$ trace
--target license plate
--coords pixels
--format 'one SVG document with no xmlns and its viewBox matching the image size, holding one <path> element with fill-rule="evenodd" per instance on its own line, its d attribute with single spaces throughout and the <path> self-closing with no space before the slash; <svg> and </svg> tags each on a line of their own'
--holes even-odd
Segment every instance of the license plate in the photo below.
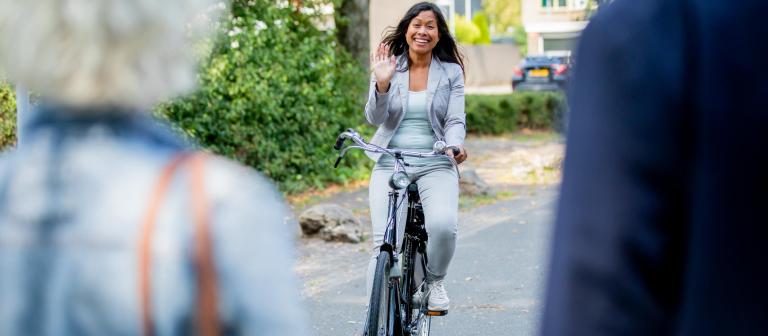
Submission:
<svg viewBox="0 0 768 336">
<path fill-rule="evenodd" d="M 548 77 L 549 75 L 549 70 L 547 69 L 532 69 L 534 70 L 530 70 L 528 74 L 531 77 Z"/>
</svg>

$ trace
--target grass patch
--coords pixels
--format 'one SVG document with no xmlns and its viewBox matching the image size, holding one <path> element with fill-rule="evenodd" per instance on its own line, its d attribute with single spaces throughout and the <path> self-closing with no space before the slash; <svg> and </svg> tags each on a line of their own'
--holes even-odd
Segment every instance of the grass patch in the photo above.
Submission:
<svg viewBox="0 0 768 336">
<path fill-rule="evenodd" d="M 459 201 L 459 210 L 469 210 L 478 207 L 493 204 L 500 201 L 507 200 L 514 198 L 517 194 L 511 191 L 501 191 L 486 195 L 478 195 L 474 196 L 470 195 L 461 195 Z"/>
<path fill-rule="evenodd" d="M 508 135 L 508 139 L 518 142 L 551 142 L 561 140 L 563 136 L 559 133 L 554 131 L 550 131 L 532 130 L 525 129 L 518 132 L 515 132 Z"/>
</svg>

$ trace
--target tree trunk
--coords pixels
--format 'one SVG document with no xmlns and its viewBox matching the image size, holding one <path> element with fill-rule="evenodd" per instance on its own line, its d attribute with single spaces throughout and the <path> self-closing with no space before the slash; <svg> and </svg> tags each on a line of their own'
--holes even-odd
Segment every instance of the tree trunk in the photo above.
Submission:
<svg viewBox="0 0 768 336">
<path fill-rule="evenodd" d="M 339 41 L 352 56 L 359 61 L 360 65 L 367 69 L 369 61 L 369 0 L 340 0 L 336 2 L 335 15 L 335 21 L 337 29 L 337 36 Z"/>
</svg>

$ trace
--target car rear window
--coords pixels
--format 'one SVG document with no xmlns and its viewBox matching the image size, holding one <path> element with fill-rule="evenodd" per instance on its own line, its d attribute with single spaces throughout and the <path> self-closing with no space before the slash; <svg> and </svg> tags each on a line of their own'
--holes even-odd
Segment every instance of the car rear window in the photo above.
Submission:
<svg viewBox="0 0 768 336">
<path fill-rule="evenodd" d="M 567 62 L 566 58 L 564 57 L 537 56 L 535 57 L 527 57 L 525 58 L 525 62 L 531 64 L 566 64 Z"/>
</svg>

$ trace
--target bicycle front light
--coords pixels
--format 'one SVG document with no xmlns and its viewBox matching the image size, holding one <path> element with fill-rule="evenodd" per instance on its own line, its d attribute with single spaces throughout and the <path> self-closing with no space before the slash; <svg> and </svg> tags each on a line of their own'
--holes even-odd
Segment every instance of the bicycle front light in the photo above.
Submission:
<svg viewBox="0 0 768 336">
<path fill-rule="evenodd" d="M 389 185 L 394 189 L 398 190 L 406 188 L 411 182 L 411 181 L 408 175 L 404 172 L 400 171 L 401 172 L 395 172 L 390 178 Z"/>
</svg>

